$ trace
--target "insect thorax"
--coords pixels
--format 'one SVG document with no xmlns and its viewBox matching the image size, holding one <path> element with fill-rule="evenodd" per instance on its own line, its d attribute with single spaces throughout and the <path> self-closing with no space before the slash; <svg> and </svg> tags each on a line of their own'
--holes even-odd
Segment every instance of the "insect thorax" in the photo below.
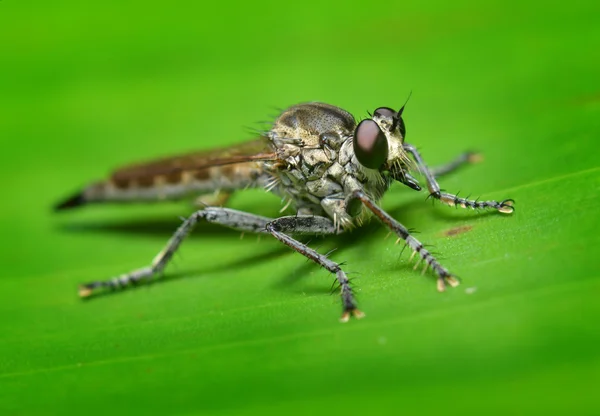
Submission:
<svg viewBox="0 0 600 416">
<path fill-rule="evenodd" d="M 388 187 L 389 181 L 378 172 L 363 168 L 354 157 L 352 138 L 356 123 L 354 117 L 343 109 L 323 103 L 308 103 L 291 107 L 282 113 L 268 133 L 269 138 L 280 159 L 280 163 L 270 165 L 269 170 L 273 173 L 274 180 L 268 189 L 282 196 L 295 206 L 299 214 L 327 215 L 341 228 L 350 228 L 364 220 L 367 214 L 361 209 L 354 212 L 346 207 L 346 199 L 355 189 L 364 191 L 377 201 Z"/>
</svg>

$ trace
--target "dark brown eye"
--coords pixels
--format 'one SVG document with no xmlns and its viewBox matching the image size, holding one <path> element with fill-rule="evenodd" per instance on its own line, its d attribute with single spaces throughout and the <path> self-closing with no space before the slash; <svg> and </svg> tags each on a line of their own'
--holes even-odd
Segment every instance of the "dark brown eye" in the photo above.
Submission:
<svg viewBox="0 0 600 416">
<path fill-rule="evenodd" d="M 361 165 L 371 169 L 377 169 L 387 160 L 388 154 L 388 145 L 386 136 L 381 130 L 375 121 L 367 119 L 361 122 L 356 128 L 353 141 L 354 150 L 356 157 Z"/>
<path fill-rule="evenodd" d="M 376 116 L 393 118 L 396 116 L 397 112 L 390 108 L 386 107 L 380 107 L 375 110 L 374 115 Z"/>
</svg>

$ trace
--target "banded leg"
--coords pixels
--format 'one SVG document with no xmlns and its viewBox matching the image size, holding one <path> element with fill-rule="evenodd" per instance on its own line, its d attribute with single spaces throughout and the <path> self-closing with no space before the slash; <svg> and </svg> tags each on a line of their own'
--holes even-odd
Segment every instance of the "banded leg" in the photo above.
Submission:
<svg viewBox="0 0 600 416">
<path fill-rule="evenodd" d="M 88 297 L 97 290 L 103 288 L 116 289 L 148 280 L 161 273 L 186 237 L 201 219 L 211 223 L 215 223 L 237 230 L 258 233 L 266 233 L 266 225 L 273 219 L 231 209 L 218 207 L 208 207 L 196 212 L 186 219 L 175 232 L 163 250 L 155 257 L 150 266 L 138 269 L 109 280 L 90 282 L 80 286 L 79 291 L 80 297 Z"/>
<path fill-rule="evenodd" d="M 450 173 L 456 170 L 462 166 L 466 164 L 476 163 L 482 160 L 482 156 L 480 154 L 473 152 L 466 152 L 461 154 L 453 160 L 440 166 L 433 167 L 431 170 L 432 175 L 436 178 Z"/>
<path fill-rule="evenodd" d="M 361 318 L 365 315 L 357 307 L 347 276 L 338 263 L 332 261 L 326 256 L 321 254 L 304 244 L 287 235 L 290 234 L 336 234 L 338 233 L 332 221 L 325 217 L 313 216 L 287 216 L 276 219 L 266 225 L 266 230 L 281 242 L 326 269 L 330 272 L 335 274 L 340 287 L 340 293 L 342 302 L 343 310 L 341 318 L 341 322 L 347 322 L 352 315 L 357 318 Z"/>
<path fill-rule="evenodd" d="M 444 291 L 446 287 L 446 283 L 453 287 L 457 286 L 459 282 L 447 269 L 443 267 L 427 249 L 414 237 L 410 233 L 403 225 L 393 218 L 377 205 L 362 191 L 354 191 L 350 198 L 360 200 L 381 222 L 387 226 L 401 238 L 405 241 L 408 246 L 413 250 L 413 255 L 416 253 L 421 257 L 415 266 L 415 269 L 421 261 L 425 261 L 426 265 L 423 271 L 428 267 L 432 268 L 438 276 L 437 283 L 437 288 L 440 292 Z"/>
<path fill-rule="evenodd" d="M 493 208 L 504 214 L 510 214 L 514 212 L 513 199 L 507 199 L 499 202 L 494 200 L 486 201 L 480 201 L 461 198 L 456 195 L 442 192 L 436 180 L 433 172 L 425 164 L 420 154 L 415 147 L 409 144 L 404 144 L 403 149 L 412 155 L 421 171 L 426 178 L 430 196 L 450 206 L 459 206 L 463 208 L 481 209 L 484 208 Z"/>
</svg>

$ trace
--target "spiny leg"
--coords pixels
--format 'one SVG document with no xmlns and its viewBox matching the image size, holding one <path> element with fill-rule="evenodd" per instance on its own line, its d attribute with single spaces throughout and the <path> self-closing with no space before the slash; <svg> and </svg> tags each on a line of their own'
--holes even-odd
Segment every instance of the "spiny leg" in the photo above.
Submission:
<svg viewBox="0 0 600 416">
<path fill-rule="evenodd" d="M 433 173 L 424 162 L 420 154 L 415 147 L 409 144 L 403 144 L 404 150 L 411 154 L 414 158 L 420 170 L 426 178 L 430 196 L 450 206 L 459 206 L 463 208 L 481 209 L 484 208 L 493 208 L 504 214 L 509 214 L 514 212 L 513 199 L 507 199 L 499 202 L 494 200 L 486 201 L 480 201 L 461 198 L 456 195 L 442 192 L 437 182 Z"/>
<path fill-rule="evenodd" d="M 337 230 L 332 221 L 325 217 L 313 216 L 287 216 L 276 219 L 267 224 L 266 228 L 273 236 L 286 245 L 326 269 L 330 272 L 335 274 L 340 287 L 340 292 L 343 309 L 341 320 L 343 322 L 347 322 L 351 315 L 357 318 L 362 318 L 365 314 L 358 309 L 349 283 L 349 279 L 338 263 L 332 261 L 326 256 L 321 254 L 304 244 L 287 235 L 290 234 L 337 234 Z"/>
<path fill-rule="evenodd" d="M 435 167 L 430 169 L 432 175 L 436 178 L 450 173 L 467 163 L 475 163 L 481 160 L 481 156 L 479 154 L 471 152 L 466 152 L 461 154 L 453 160 L 443 165 Z M 415 190 L 420 191 L 421 188 L 417 180 L 404 170 L 391 171 L 391 177 L 398 181 Z"/>
<path fill-rule="evenodd" d="M 88 297 L 93 294 L 96 289 L 107 288 L 116 289 L 148 280 L 162 272 L 187 235 L 191 232 L 197 223 L 202 220 L 242 231 L 258 233 L 266 233 L 266 225 L 273 219 L 231 209 L 218 207 L 208 207 L 194 213 L 181 224 L 162 251 L 155 257 L 150 266 L 138 269 L 109 280 L 90 282 L 80 286 L 79 293 L 80 297 Z"/>
<path fill-rule="evenodd" d="M 434 167 L 430 169 L 432 174 L 436 178 L 448 174 L 456 170 L 462 166 L 466 164 L 476 163 L 482 160 L 482 156 L 478 153 L 472 152 L 466 152 L 461 154 L 453 160 L 449 162 L 439 166 Z"/>
<path fill-rule="evenodd" d="M 459 282 L 447 269 L 443 267 L 427 249 L 414 237 L 410 233 L 402 224 L 393 218 L 377 205 L 362 191 L 354 191 L 350 198 L 360 200 L 364 206 L 368 208 L 380 221 L 386 225 L 402 239 L 404 240 L 409 247 L 413 250 L 413 256 L 417 252 L 421 260 L 426 262 L 426 267 L 430 267 L 434 270 L 438 277 L 437 284 L 438 291 L 444 291 L 446 282 L 453 287 L 457 286 Z"/>
</svg>

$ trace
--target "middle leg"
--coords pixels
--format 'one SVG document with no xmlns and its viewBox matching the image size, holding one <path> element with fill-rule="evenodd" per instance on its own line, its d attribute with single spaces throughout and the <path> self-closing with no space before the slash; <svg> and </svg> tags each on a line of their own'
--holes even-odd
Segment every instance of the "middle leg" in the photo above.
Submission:
<svg viewBox="0 0 600 416">
<path fill-rule="evenodd" d="M 478 153 L 472 152 L 464 152 L 454 159 L 442 165 L 434 167 L 430 169 L 433 176 L 436 178 L 443 176 L 455 171 L 465 164 L 469 164 L 476 163 L 482 160 L 482 156 Z"/>
<path fill-rule="evenodd" d="M 330 272 L 335 274 L 340 287 L 340 292 L 343 309 L 341 321 L 346 323 L 352 315 L 357 318 L 362 318 L 365 314 L 358 309 L 348 277 L 339 264 L 331 260 L 326 256 L 321 254 L 304 244 L 291 237 L 289 234 L 321 234 L 338 234 L 338 231 L 331 220 L 327 218 L 318 216 L 287 216 L 279 218 L 268 223 L 266 227 L 267 232 L 271 233 L 274 237 L 286 245 L 324 268 Z"/>
</svg>

